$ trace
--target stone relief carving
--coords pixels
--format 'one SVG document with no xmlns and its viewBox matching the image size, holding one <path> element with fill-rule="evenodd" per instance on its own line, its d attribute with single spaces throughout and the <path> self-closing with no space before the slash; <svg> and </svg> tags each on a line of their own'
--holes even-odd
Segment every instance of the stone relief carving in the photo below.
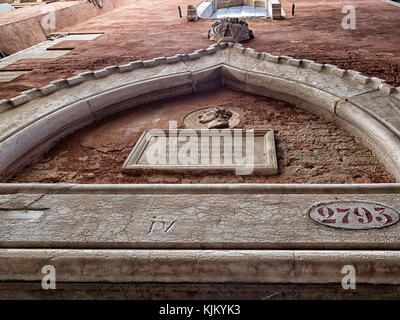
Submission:
<svg viewBox="0 0 400 320">
<path fill-rule="evenodd" d="M 203 114 L 199 115 L 199 122 L 203 124 L 206 124 L 208 129 L 216 129 L 229 128 L 229 120 L 232 116 L 232 112 L 227 109 L 223 108 L 216 107 L 216 108 L 206 110 Z"/>
<path fill-rule="evenodd" d="M 208 32 L 208 38 L 217 41 L 218 43 L 225 42 L 232 42 L 237 43 L 252 39 L 254 36 L 253 32 L 249 28 L 248 24 L 246 21 L 235 18 L 230 18 L 226 19 L 223 19 L 214 23 L 211 27 Z"/>
<path fill-rule="evenodd" d="M 184 117 L 183 122 L 185 128 L 194 129 L 214 129 L 235 128 L 240 122 L 240 115 L 242 112 L 239 108 L 213 107 L 209 108 L 195 110 L 191 112 Z"/>
</svg>

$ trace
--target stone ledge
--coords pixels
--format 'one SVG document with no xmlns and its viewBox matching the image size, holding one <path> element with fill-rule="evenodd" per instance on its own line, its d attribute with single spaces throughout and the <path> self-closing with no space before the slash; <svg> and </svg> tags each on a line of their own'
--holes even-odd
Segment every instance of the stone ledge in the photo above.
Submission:
<svg viewBox="0 0 400 320">
<path fill-rule="evenodd" d="M 387 113 L 386 115 L 377 113 L 388 107 L 384 104 L 378 105 L 375 110 L 376 115 L 370 116 L 374 113 L 366 107 L 365 101 L 361 107 L 345 101 L 340 101 L 335 108 L 336 116 L 337 114 L 336 122 L 354 135 L 360 138 L 364 145 L 365 145 L 376 154 L 389 171 L 393 173 L 397 180 L 400 178 L 400 172 L 398 166 L 400 162 L 400 144 L 399 127 L 393 128 L 391 124 L 399 121 L 400 115 Z M 390 120 L 386 118 L 391 116 Z M 342 125 L 344 121 L 346 124 Z"/>
<path fill-rule="evenodd" d="M 395 194 L 400 193 L 400 183 L 372 184 L 285 184 L 48 184 L 26 183 L 0 183 L 0 194 L 12 194 L 16 193 L 33 194 L 169 194 L 173 193 L 182 194 L 192 193 L 201 194 L 245 194 L 249 193 L 266 194 L 333 194 Z"/>
<path fill-rule="evenodd" d="M 41 272 L 43 266 L 50 265 L 55 266 L 57 281 L 63 283 L 92 283 L 96 282 L 113 283 L 151 282 L 170 283 L 228 283 L 317 283 L 321 284 L 336 283 L 340 284 L 343 278 L 342 269 L 345 265 L 352 265 L 356 268 L 357 284 L 400 284 L 400 275 L 399 271 L 400 255 L 399 251 L 314 251 L 270 250 L 67 250 L 63 249 L 53 250 L 4 249 L 0 251 L 0 281 L 41 281 L 43 276 Z"/>
</svg>

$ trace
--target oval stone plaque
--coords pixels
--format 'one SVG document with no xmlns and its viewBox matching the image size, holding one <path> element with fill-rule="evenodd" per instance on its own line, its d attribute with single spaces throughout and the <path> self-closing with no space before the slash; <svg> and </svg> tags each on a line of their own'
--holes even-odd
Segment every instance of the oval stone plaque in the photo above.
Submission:
<svg viewBox="0 0 400 320">
<path fill-rule="evenodd" d="M 389 227 L 399 222 L 400 218 L 400 214 L 394 209 L 382 204 L 364 201 L 334 201 L 332 202 L 320 203 L 312 207 L 308 210 L 308 214 L 311 220 L 320 225 L 338 229 L 358 230 L 379 229 Z"/>
</svg>

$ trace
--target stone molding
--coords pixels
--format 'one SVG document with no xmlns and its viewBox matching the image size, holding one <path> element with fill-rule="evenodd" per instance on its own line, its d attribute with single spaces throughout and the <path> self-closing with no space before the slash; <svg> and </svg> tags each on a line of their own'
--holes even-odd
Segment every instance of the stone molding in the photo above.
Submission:
<svg viewBox="0 0 400 320">
<path fill-rule="evenodd" d="M 67 184 L 13 183 L 0 183 L 0 195 L 15 194 L 169 194 L 173 193 L 180 194 L 253 194 L 332 194 L 396 194 L 400 193 L 400 183 L 364 184 Z"/>
<path fill-rule="evenodd" d="M 372 205 L 377 204 L 398 212 L 400 200 L 400 184 L 372 185 L 247 185 L 225 184 L 186 185 L 101 185 L 58 184 L 0 184 L 0 248 L 25 249 L 144 249 L 274 250 L 400 250 L 400 224 L 391 224 L 377 228 L 352 231 L 336 229 L 316 222 L 308 215 L 312 208 L 334 202 Z M 351 212 L 350 220 L 357 219 L 358 213 Z M 336 220 L 343 221 L 339 214 L 334 216 Z"/>
<path fill-rule="evenodd" d="M 334 76 L 342 78 L 347 74 L 350 75 L 350 79 L 355 82 L 364 85 L 369 88 L 372 86 L 386 94 L 395 96 L 400 100 L 400 87 L 394 87 L 386 84 L 385 80 L 373 77 L 363 76 L 360 72 L 352 70 L 345 70 L 330 64 L 319 64 L 314 61 L 305 59 L 296 59 L 289 56 L 275 56 L 269 53 L 263 52 L 258 52 L 250 48 L 246 48 L 239 44 L 222 43 L 222 44 L 214 44 L 206 49 L 200 49 L 190 54 L 180 54 L 170 57 L 160 57 L 145 61 L 137 60 L 124 65 L 116 66 L 110 66 L 99 70 L 81 73 L 76 76 L 66 79 L 60 79 L 50 82 L 50 84 L 40 88 L 33 88 L 22 92 L 17 96 L 10 99 L 6 99 L 0 100 L 0 113 L 29 102 L 38 98 L 49 95 L 61 89 L 75 86 L 84 82 L 106 77 L 114 73 L 120 73 L 132 71 L 136 69 L 153 67 L 163 64 L 170 64 L 199 59 L 203 56 L 215 54 L 217 50 L 229 49 L 233 48 L 240 51 L 245 55 L 260 60 L 266 60 L 280 64 L 286 64 L 297 67 L 309 69 L 322 72 L 324 68 Z"/>
<path fill-rule="evenodd" d="M 396 285 L 400 284 L 399 268 L 400 256 L 399 251 L 335 251 L 271 250 L 84 250 L 62 249 L 0 249 L 0 281 L 14 282 L 27 281 L 40 283 L 43 277 L 41 270 L 44 265 L 53 265 L 57 273 L 57 283 L 136 283 L 147 282 L 170 283 L 299 283 L 340 284 L 344 276 L 341 271 L 346 264 L 355 266 L 357 284 L 385 284 Z"/>
</svg>

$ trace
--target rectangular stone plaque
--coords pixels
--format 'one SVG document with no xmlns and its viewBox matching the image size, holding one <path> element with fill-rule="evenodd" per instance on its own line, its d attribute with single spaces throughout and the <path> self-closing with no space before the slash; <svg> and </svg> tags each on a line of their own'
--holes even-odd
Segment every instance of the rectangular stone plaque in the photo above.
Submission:
<svg viewBox="0 0 400 320">
<path fill-rule="evenodd" d="M 259 174 L 270 175 L 278 173 L 274 136 L 273 130 L 250 130 L 238 129 L 206 130 L 174 129 L 172 130 L 153 130 L 144 132 L 134 147 L 123 166 L 125 172 L 163 171 L 168 172 L 220 172 L 232 171 L 239 175 Z"/>
</svg>

